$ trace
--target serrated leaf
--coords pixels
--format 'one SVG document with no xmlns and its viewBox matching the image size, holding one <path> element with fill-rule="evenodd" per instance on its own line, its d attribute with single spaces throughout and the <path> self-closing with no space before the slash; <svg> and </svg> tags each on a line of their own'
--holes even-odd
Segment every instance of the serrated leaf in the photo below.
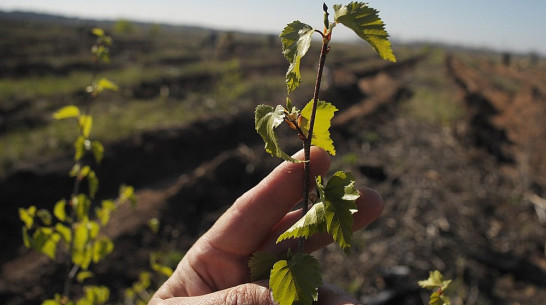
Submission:
<svg viewBox="0 0 546 305">
<path fill-rule="evenodd" d="M 79 117 L 80 113 L 79 108 L 76 106 L 72 105 L 68 105 L 60 109 L 53 114 L 53 117 L 58 120 L 70 118 L 74 118 Z"/>
<path fill-rule="evenodd" d="M 318 301 L 318 288 L 322 283 L 319 262 L 311 255 L 303 253 L 298 253 L 288 260 L 281 260 L 276 263 L 271 271 L 270 282 L 270 286 L 274 300 L 281 305 L 291 305 L 295 304 L 302 305 L 311 305 L 313 301 Z"/>
<path fill-rule="evenodd" d="M 306 54 L 311 44 L 311 37 L 315 30 L 310 26 L 299 21 L 294 21 L 286 26 L 280 35 L 282 44 L 282 51 L 285 57 L 290 63 L 286 76 L 286 82 L 288 93 L 290 93 L 296 89 L 302 81 L 300 67 L 301 58 Z"/>
<path fill-rule="evenodd" d="M 260 251 L 256 251 L 252 256 L 249 261 L 248 265 L 250 269 L 251 279 L 252 282 L 260 280 L 264 280 L 269 278 L 272 269 L 274 265 L 279 259 L 276 255 L 268 252 Z"/>
<path fill-rule="evenodd" d="M 34 219 L 36 212 L 36 207 L 34 206 L 30 206 L 30 207 L 26 209 L 22 208 L 19 208 L 19 217 L 20 219 L 24 224 L 26 228 L 30 229 L 34 223 Z"/>
<path fill-rule="evenodd" d="M 280 104 L 275 108 L 268 105 L 258 105 L 255 111 L 255 129 L 265 142 L 265 150 L 273 156 L 281 158 L 287 161 L 295 162 L 299 162 L 291 157 L 281 150 L 278 142 L 278 138 L 274 130 L 277 127 L 284 121 L 284 116 L 285 114 L 284 109 Z"/>
<path fill-rule="evenodd" d="M 92 152 L 97 163 L 98 165 L 102 161 L 104 154 L 104 148 L 102 144 L 98 141 L 92 141 L 91 146 Z"/>
<path fill-rule="evenodd" d="M 396 62 L 396 59 L 393 53 L 390 41 L 388 39 L 389 36 L 386 30 L 383 22 L 378 15 L 378 11 L 370 7 L 366 3 L 358 2 L 352 2 L 345 6 L 341 5 L 334 5 L 334 18 L 335 22 L 340 23 L 351 29 L 360 37 L 369 43 L 383 59 Z"/>
<path fill-rule="evenodd" d="M 317 107 L 315 121 L 313 130 L 312 145 L 322 148 L 332 155 L 336 154 L 335 148 L 333 144 L 333 140 L 331 139 L 329 130 L 331 126 L 331 121 L 335 113 L 338 109 L 330 103 L 319 100 L 317 103 Z M 310 127 L 310 122 L 313 104 L 313 99 L 302 109 L 301 114 L 303 118 L 301 127 L 307 137 Z"/>
<path fill-rule="evenodd" d="M 451 280 L 444 280 L 441 272 L 437 270 L 436 270 L 429 272 L 429 278 L 425 280 L 419 281 L 418 284 L 423 288 L 431 290 L 439 288 L 443 290 L 447 289 L 447 288 L 451 282 Z"/>
<path fill-rule="evenodd" d="M 324 192 L 320 192 L 321 198 L 325 206 L 325 215 L 328 234 L 331 234 L 334 240 L 346 253 L 350 250 L 351 244 L 353 220 L 352 214 L 357 211 L 356 199 L 359 197 L 358 192 L 354 186 L 354 178 L 349 174 L 342 171 L 338 171 L 330 179 L 324 188 Z M 317 181 L 317 187 L 320 191 L 321 187 L 319 181 Z"/>
<path fill-rule="evenodd" d="M 282 234 L 279 237 L 276 242 L 278 243 L 285 239 L 292 238 L 298 238 L 302 237 L 306 239 L 317 232 L 326 232 L 326 222 L 324 204 L 323 202 L 317 202 L 309 209 L 305 216 L 299 219 L 298 221 Z"/>
<path fill-rule="evenodd" d="M 59 200 L 55 205 L 53 211 L 54 216 L 60 221 L 65 221 L 66 219 L 66 209 L 65 211 L 66 201 L 64 200 Z"/>
</svg>

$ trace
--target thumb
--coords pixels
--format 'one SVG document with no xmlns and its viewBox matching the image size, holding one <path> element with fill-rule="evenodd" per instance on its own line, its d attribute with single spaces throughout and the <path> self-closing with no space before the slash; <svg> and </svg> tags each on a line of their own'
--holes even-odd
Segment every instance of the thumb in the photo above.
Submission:
<svg viewBox="0 0 546 305">
<path fill-rule="evenodd" d="M 176 297 L 165 300 L 152 300 L 149 304 L 166 305 L 193 305 L 197 304 L 202 305 L 215 305 L 219 304 L 226 305 L 278 305 L 273 300 L 270 292 L 266 285 L 266 281 L 263 286 L 260 282 L 252 283 L 242 284 L 237 286 L 201 296 L 183 297 Z"/>
</svg>

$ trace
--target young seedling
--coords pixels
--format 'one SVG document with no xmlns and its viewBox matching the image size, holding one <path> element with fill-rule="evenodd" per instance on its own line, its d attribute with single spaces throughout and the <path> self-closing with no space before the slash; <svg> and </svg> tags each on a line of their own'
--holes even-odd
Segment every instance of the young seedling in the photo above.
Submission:
<svg viewBox="0 0 546 305">
<path fill-rule="evenodd" d="M 352 2 L 347 5 L 334 5 L 334 19 L 331 23 L 327 5 L 323 4 L 324 18 L 324 27 L 321 31 L 299 21 L 295 21 L 287 25 L 281 33 L 282 52 L 290 64 L 286 76 L 286 82 L 288 95 L 286 105 L 278 105 L 274 107 L 267 105 L 258 105 L 255 112 L 255 128 L 265 142 L 265 150 L 273 156 L 292 162 L 302 162 L 304 169 L 303 185 L 302 218 L 277 238 L 277 243 L 290 238 L 298 239 L 298 249 L 288 251 L 284 257 L 278 257 L 272 254 L 260 252 L 255 253 L 249 262 L 252 281 L 268 278 L 273 297 L 280 305 L 290 305 L 294 304 L 309 305 L 318 299 L 318 287 L 322 282 L 319 263 L 314 257 L 304 252 L 304 241 L 317 232 L 328 232 L 337 244 L 348 254 L 351 247 L 353 215 L 357 210 L 356 199 L 360 196 L 354 185 L 354 177 L 349 173 L 338 171 L 325 184 L 322 177 L 310 177 L 310 168 L 313 164 L 310 155 L 311 145 L 320 147 L 334 156 L 336 152 L 329 130 L 333 116 L 337 109 L 333 104 L 319 99 L 322 75 L 334 27 L 340 24 L 349 28 L 372 46 L 382 59 L 396 62 L 384 25 L 376 10 L 361 2 Z M 322 42 L 313 97 L 301 110 L 294 105 L 289 96 L 302 82 L 300 67 L 301 60 L 311 45 L 311 36 L 315 33 L 321 34 Z M 304 161 L 299 161 L 294 159 L 281 149 L 275 129 L 283 123 L 288 124 L 301 140 L 304 152 Z M 316 186 L 316 196 L 311 196 L 308 192 L 312 178 Z"/>
<path fill-rule="evenodd" d="M 89 161 L 94 160 L 98 165 L 103 157 L 104 147 L 99 141 L 91 139 L 90 135 L 93 123 L 93 117 L 75 105 L 70 105 L 62 108 L 53 114 L 56 120 L 71 119 L 75 121 L 78 132 L 78 136 L 74 143 L 75 152 L 74 157 L 75 162 L 69 174 L 74 180 L 73 188 L 68 200 L 62 199 L 55 204 L 52 213 L 45 209 L 38 209 L 34 206 L 19 209 L 19 216 L 24 224 L 22 229 L 24 245 L 46 255 L 54 261 L 58 255 L 58 248 L 64 249 L 66 253 L 62 257 L 66 257 L 66 275 L 62 294 L 56 293 L 53 299 L 45 300 L 42 305 L 97 304 L 105 304 L 109 298 L 109 290 L 106 286 L 82 285 L 83 295 L 79 299 L 74 299 L 72 285 L 76 282 L 82 284 L 87 279 L 94 275 L 89 269 L 92 263 L 97 263 L 105 258 L 114 248 L 113 242 L 105 235 L 99 231 L 109 223 L 111 213 L 120 205 L 126 202 L 136 202 L 132 187 L 122 185 L 117 199 L 103 200 L 93 211 L 92 207 L 99 185 L 99 181 Z M 91 50 L 95 67 L 91 83 L 87 89 L 89 99 L 87 106 L 105 90 L 117 90 L 117 85 L 104 78 L 97 80 L 97 72 L 100 64 L 109 62 L 109 46 L 113 40 L 102 29 L 94 28 L 91 33 L 95 36 L 96 41 Z M 81 191 L 84 180 L 88 186 L 87 192 Z M 93 158 L 85 158 L 86 154 L 91 154 Z M 64 243 L 64 247 L 59 247 L 59 243 Z"/>
</svg>

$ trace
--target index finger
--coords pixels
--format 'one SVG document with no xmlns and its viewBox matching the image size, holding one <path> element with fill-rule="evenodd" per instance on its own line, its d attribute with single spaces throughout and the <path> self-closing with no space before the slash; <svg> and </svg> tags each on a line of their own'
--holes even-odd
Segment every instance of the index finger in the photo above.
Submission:
<svg viewBox="0 0 546 305">
<path fill-rule="evenodd" d="M 244 194 L 224 213 L 207 233 L 207 239 L 214 247 L 230 253 L 245 255 L 252 253 L 260 246 L 273 228 L 301 199 L 303 194 L 303 163 L 283 162 L 258 184 L 253 188 Z M 325 174 L 329 170 L 330 160 L 328 154 L 320 148 L 312 147 L 311 151 L 310 176 L 314 177 Z M 302 160 L 303 152 L 301 151 L 293 157 Z"/>
</svg>

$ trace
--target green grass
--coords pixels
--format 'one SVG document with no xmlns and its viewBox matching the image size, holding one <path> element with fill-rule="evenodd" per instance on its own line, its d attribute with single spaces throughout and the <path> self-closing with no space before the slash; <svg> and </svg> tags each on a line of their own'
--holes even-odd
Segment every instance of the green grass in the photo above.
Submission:
<svg viewBox="0 0 546 305">
<path fill-rule="evenodd" d="M 457 100 L 457 89 L 449 79 L 444 67 L 445 55 L 444 51 L 437 49 L 432 49 L 428 51 L 428 56 L 411 73 L 408 80 L 409 86 L 413 93 L 412 97 L 408 101 L 403 104 L 403 110 L 408 116 L 420 121 L 441 126 L 450 126 L 463 115 L 464 111 L 463 107 Z"/>
</svg>

